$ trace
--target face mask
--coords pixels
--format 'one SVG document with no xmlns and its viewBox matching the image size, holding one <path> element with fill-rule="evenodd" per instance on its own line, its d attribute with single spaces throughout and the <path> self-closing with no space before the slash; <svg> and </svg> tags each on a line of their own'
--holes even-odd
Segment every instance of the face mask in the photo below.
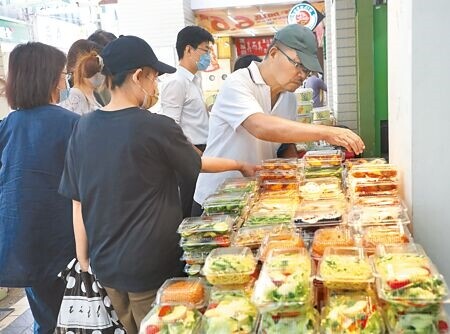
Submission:
<svg viewBox="0 0 450 334">
<path fill-rule="evenodd" d="M 140 107 L 143 109 L 148 109 L 155 105 L 157 102 L 159 98 L 158 95 L 158 90 L 156 85 L 154 95 L 150 95 L 144 88 L 140 86 L 140 88 L 144 93 L 144 99 Z"/>
<path fill-rule="evenodd" d="M 207 69 L 210 64 L 211 60 L 210 54 L 208 53 L 206 53 L 201 55 L 199 60 L 197 63 L 197 69 L 201 71 L 203 71 Z"/>
<path fill-rule="evenodd" d="M 94 88 L 98 88 L 104 83 L 105 77 L 104 75 L 99 72 L 90 78 L 88 78 L 88 80 L 92 85 Z"/>
<path fill-rule="evenodd" d="M 60 103 L 68 98 L 70 89 L 69 86 L 70 88 L 67 78 L 65 81 L 65 88 L 58 88 L 59 90 L 59 103 Z"/>
</svg>

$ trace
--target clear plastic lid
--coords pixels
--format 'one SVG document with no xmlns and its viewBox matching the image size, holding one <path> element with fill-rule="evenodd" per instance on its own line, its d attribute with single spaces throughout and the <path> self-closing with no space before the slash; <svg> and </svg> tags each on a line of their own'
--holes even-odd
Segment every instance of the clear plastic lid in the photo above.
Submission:
<svg viewBox="0 0 450 334">
<path fill-rule="evenodd" d="M 245 178 L 243 177 L 241 178 L 233 178 L 227 179 L 218 187 L 217 191 L 220 192 L 226 192 L 224 193 L 230 192 L 234 193 L 235 192 L 252 192 L 256 191 L 257 185 L 257 183 L 256 178 L 252 177 Z"/>
<path fill-rule="evenodd" d="M 326 107 L 324 108 L 314 108 L 312 112 L 313 119 L 316 120 L 330 119 L 331 115 L 332 114 L 330 109 Z"/>
<path fill-rule="evenodd" d="M 263 161 L 261 166 L 263 169 L 270 170 L 292 170 L 297 171 L 298 167 L 298 160 L 296 159 L 284 159 L 279 158 L 275 159 L 268 159 Z"/>
<path fill-rule="evenodd" d="M 327 247 L 319 265 L 317 279 L 321 280 L 327 288 L 356 290 L 365 289 L 373 282 L 373 277 L 372 268 L 368 260 L 368 258 L 363 248 L 355 247 Z"/>
<path fill-rule="evenodd" d="M 297 98 L 297 101 L 301 102 L 302 101 L 306 101 L 311 102 L 312 99 L 313 101 L 313 89 L 311 88 L 299 87 L 294 93 Z"/>
<path fill-rule="evenodd" d="M 270 234 L 266 235 L 262 243 L 257 256 L 260 261 L 264 262 L 271 250 L 279 249 L 286 250 L 296 249 L 305 247 L 303 239 L 300 234 L 295 232 L 279 234 Z"/>
<path fill-rule="evenodd" d="M 388 179 L 393 179 L 397 178 L 398 174 L 398 169 L 396 166 L 389 164 L 362 164 L 364 165 L 353 166 L 349 172 L 349 176 L 356 179 L 375 179 L 379 180 Z"/>
<path fill-rule="evenodd" d="M 387 196 L 375 196 L 353 197 L 351 199 L 351 204 L 355 207 L 395 207 L 403 205 L 401 199 L 399 196 L 393 196 L 389 195 Z"/>
<path fill-rule="evenodd" d="M 311 226 L 317 225 L 320 226 L 340 224 L 343 220 L 343 217 L 345 213 L 346 207 L 345 199 L 343 198 L 338 200 L 330 200 L 308 201 L 303 201 L 299 206 L 295 215 L 295 220 L 296 224 Z"/>
<path fill-rule="evenodd" d="M 412 237 L 408 230 L 404 224 L 394 224 L 396 225 L 378 226 L 371 226 L 363 228 L 361 240 L 362 240 L 362 246 L 369 252 L 373 253 L 378 245 L 401 244 L 408 243 L 412 241 Z"/>
<path fill-rule="evenodd" d="M 344 164 L 345 167 L 349 170 L 356 166 L 363 166 L 380 165 L 387 164 L 387 161 L 383 158 L 356 158 L 354 159 L 347 159 Z"/>
<path fill-rule="evenodd" d="M 306 180 L 300 185 L 299 190 L 301 197 L 307 200 L 313 200 L 324 199 L 335 198 L 343 194 L 340 180 L 334 177 L 327 177 L 325 178 L 319 178 Z"/>
<path fill-rule="evenodd" d="M 218 248 L 212 251 L 208 256 L 202 271 L 209 283 L 215 285 L 244 284 L 250 280 L 250 275 L 252 275 L 256 267 L 256 263 L 252 251 L 247 247 L 229 247 L 227 248 Z"/>
<path fill-rule="evenodd" d="M 156 304 L 163 305 L 185 305 L 194 308 L 202 308 L 206 306 L 208 297 L 207 288 L 203 279 L 201 278 L 173 278 L 165 281 L 165 282 L 160 288 L 157 293 L 156 300 Z"/>
<path fill-rule="evenodd" d="M 301 114 L 297 115 L 297 119 L 296 117 L 297 122 L 303 123 L 306 124 L 310 124 L 312 122 L 312 118 L 310 113 L 304 113 L 306 114 Z"/>
<path fill-rule="evenodd" d="M 199 276 L 202 268 L 204 266 L 201 264 L 186 264 L 184 268 L 184 272 L 189 276 Z"/>
<path fill-rule="evenodd" d="M 298 190 L 299 184 L 297 180 L 298 179 L 281 179 L 279 180 L 265 180 L 260 183 L 260 190 L 263 191 L 277 191 L 294 190 Z"/>
<path fill-rule="evenodd" d="M 342 177 L 343 168 L 339 166 L 339 167 L 316 168 L 312 168 L 306 169 L 304 174 L 306 179 L 310 179 L 328 177 L 335 177 L 339 179 L 339 181 Z"/>
<path fill-rule="evenodd" d="M 410 220 L 403 206 L 398 206 L 394 207 L 377 207 L 355 208 L 349 212 L 348 217 L 348 224 L 355 226 L 360 226 L 396 224 L 409 224 Z"/>
<path fill-rule="evenodd" d="M 338 150 L 324 150 L 322 151 L 310 151 L 306 152 L 303 158 L 305 163 L 305 167 L 316 168 L 331 167 L 338 166 L 342 165 L 343 155 L 342 151 Z"/>
<path fill-rule="evenodd" d="M 305 115 L 310 114 L 313 110 L 313 103 L 309 102 L 303 102 L 297 104 L 297 113 L 300 117 L 300 115 Z"/>
<path fill-rule="evenodd" d="M 258 203 L 262 203 L 266 204 L 271 205 L 275 204 L 279 202 L 291 202 L 297 204 L 298 204 L 299 200 L 299 194 L 298 189 L 294 190 L 291 190 L 273 191 L 265 193 L 261 193 L 259 194 Z"/>
<path fill-rule="evenodd" d="M 322 257 L 327 247 L 338 246 L 353 246 L 354 242 L 353 238 L 350 232 L 347 228 L 333 227 L 331 228 L 323 228 L 315 231 L 311 249 L 313 257 Z"/>
<path fill-rule="evenodd" d="M 207 256 L 208 256 L 209 252 L 189 251 L 184 251 L 180 260 L 184 261 L 188 264 L 204 264 L 205 261 Z"/>
<path fill-rule="evenodd" d="M 322 310 L 321 333 L 339 334 L 346 333 L 360 333 L 381 334 L 385 333 L 385 327 L 381 312 L 376 302 L 376 298 L 362 292 L 339 291 L 330 293 L 327 298 L 326 305 Z"/>
<path fill-rule="evenodd" d="M 180 238 L 180 245 L 183 249 L 188 250 L 186 247 L 207 246 L 211 246 L 222 247 L 226 247 L 230 246 L 232 238 L 231 234 L 218 235 L 214 236 L 204 236 L 201 234 L 190 235 L 188 238 Z"/>
<path fill-rule="evenodd" d="M 140 327 L 139 334 L 160 333 L 176 333 L 193 334 L 197 333 L 200 327 L 202 315 L 197 309 L 188 307 L 184 305 L 176 305 L 172 306 L 168 305 L 155 305 L 141 322 Z"/>
<path fill-rule="evenodd" d="M 278 224 L 288 224 L 292 222 L 293 210 L 269 210 L 257 208 L 249 212 L 249 214 L 243 226 L 258 226 Z"/>
<path fill-rule="evenodd" d="M 204 236 L 213 236 L 229 234 L 232 230 L 233 225 L 236 219 L 236 216 L 222 215 L 214 215 L 216 216 L 211 216 L 195 217 L 185 218 L 179 226 L 177 232 L 183 237 L 188 237 L 194 235 L 200 234 Z"/>
<path fill-rule="evenodd" d="M 203 207 L 206 213 L 210 214 L 227 213 L 239 214 L 248 202 L 248 195 L 245 193 L 224 193 L 220 194 L 214 194 L 208 197 L 203 204 Z"/>
<path fill-rule="evenodd" d="M 269 234 L 280 234 L 289 233 L 295 231 L 295 227 L 292 223 L 290 224 L 286 224 L 262 226 L 247 227 L 243 227 L 236 233 L 232 242 L 232 246 L 243 246 L 253 248 L 259 248 L 265 236 Z"/>
<path fill-rule="evenodd" d="M 258 333 L 261 334 L 288 334 L 292 333 L 313 334 L 318 333 L 319 314 L 318 311 L 311 307 L 306 308 L 302 307 L 293 308 L 291 307 L 285 311 L 268 312 L 261 314 Z"/>
<path fill-rule="evenodd" d="M 254 291 L 252 296 L 252 300 L 257 307 L 264 312 L 278 309 L 283 306 L 306 304 L 310 302 L 312 297 L 311 288 L 312 262 L 307 250 L 303 248 L 295 249 L 273 249 L 269 254 L 267 259 L 264 263 L 259 278 L 256 282 Z"/>
<path fill-rule="evenodd" d="M 226 333 L 238 333 L 247 334 L 254 333 L 256 329 L 258 314 L 257 310 L 243 290 L 216 291 L 214 288 L 211 293 L 211 298 L 208 307 L 203 316 L 202 323 L 202 329 L 201 333 L 207 334 Z"/>
</svg>

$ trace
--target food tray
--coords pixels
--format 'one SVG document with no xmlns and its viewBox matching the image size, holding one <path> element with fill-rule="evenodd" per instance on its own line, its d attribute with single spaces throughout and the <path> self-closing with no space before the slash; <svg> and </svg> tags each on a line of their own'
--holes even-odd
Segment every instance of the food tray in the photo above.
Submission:
<svg viewBox="0 0 450 334">
<path fill-rule="evenodd" d="M 327 247 L 338 246 L 349 247 L 354 245 L 354 241 L 352 236 L 349 230 L 345 228 L 335 227 L 330 228 L 325 228 L 317 230 L 314 234 L 314 238 L 312 243 L 311 250 L 312 256 L 319 258 L 323 255 Z"/>
<path fill-rule="evenodd" d="M 207 293 L 207 288 L 203 279 L 199 278 L 173 278 L 165 281 L 165 282 L 160 288 L 157 293 L 156 300 L 156 304 L 163 305 L 184 305 L 193 308 L 199 309 L 205 307 L 207 303 L 208 294 Z"/>
<path fill-rule="evenodd" d="M 155 305 L 143 320 L 140 325 L 140 334 L 163 333 L 169 333 L 192 334 L 198 333 L 201 322 L 202 315 L 197 309 L 188 307 L 184 305 L 177 305 L 173 306 L 165 305 Z"/>
</svg>

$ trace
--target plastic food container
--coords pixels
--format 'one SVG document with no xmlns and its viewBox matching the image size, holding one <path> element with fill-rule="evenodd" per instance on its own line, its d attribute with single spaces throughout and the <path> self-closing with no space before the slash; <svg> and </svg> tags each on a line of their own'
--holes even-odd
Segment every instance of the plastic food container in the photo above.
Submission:
<svg viewBox="0 0 450 334">
<path fill-rule="evenodd" d="M 183 238 L 200 238 L 209 239 L 213 240 L 215 237 L 220 236 L 226 235 L 231 233 L 236 218 L 235 216 L 221 215 L 217 215 L 215 216 L 191 217 L 183 220 L 179 227 L 177 231 L 181 236 Z"/>
<path fill-rule="evenodd" d="M 278 234 L 274 235 L 270 234 L 265 237 L 262 243 L 258 253 L 258 259 L 263 262 L 265 261 L 267 257 L 271 250 L 280 249 L 285 250 L 296 249 L 305 247 L 303 239 L 298 233 L 292 233 Z"/>
<path fill-rule="evenodd" d="M 202 323 L 202 333 L 206 334 L 227 333 L 233 334 L 234 333 L 250 334 L 255 332 L 257 323 L 258 314 L 257 310 L 246 295 L 244 291 L 222 291 L 216 292 L 212 291 L 210 302 L 206 311 L 203 316 Z"/>
<path fill-rule="evenodd" d="M 258 334 L 290 334 L 294 333 L 311 334 L 317 333 L 319 318 L 319 313 L 314 308 L 310 307 L 305 310 L 282 312 L 267 312 L 262 314 L 260 320 Z"/>
<path fill-rule="evenodd" d="M 295 224 L 302 226 L 319 226 L 334 225 L 342 223 L 346 207 L 345 200 L 344 198 L 337 200 L 304 201 L 299 205 L 296 215 L 295 213 Z"/>
<path fill-rule="evenodd" d="M 212 251 L 207 258 L 202 271 L 209 283 L 216 285 L 245 284 L 249 281 L 256 267 L 256 262 L 250 248 L 246 247 L 231 247 L 227 248 L 218 248 Z"/>
<path fill-rule="evenodd" d="M 396 224 L 398 225 L 378 226 L 373 226 L 367 227 L 362 230 L 362 246 L 370 253 L 374 253 L 377 246 L 380 245 L 397 244 L 401 244 L 408 243 L 412 241 L 412 237 L 409 232 L 407 228 L 402 224 Z"/>
<path fill-rule="evenodd" d="M 349 183 L 350 194 L 357 196 L 368 196 L 391 195 L 398 195 L 399 181 L 397 180 L 392 180 L 380 181 L 376 180 L 374 181 L 370 181 L 367 179 L 352 179 Z"/>
<path fill-rule="evenodd" d="M 388 164 L 365 164 L 357 166 L 353 166 L 349 172 L 349 176 L 356 179 L 370 179 L 381 180 L 390 179 L 392 180 L 397 178 L 398 174 L 398 169 L 396 166 Z"/>
<path fill-rule="evenodd" d="M 231 194 L 214 194 L 208 197 L 203 204 L 204 211 L 209 215 L 218 214 L 235 214 L 239 215 L 248 203 L 248 195 L 244 193 L 235 193 Z"/>
<path fill-rule="evenodd" d="M 207 302 L 207 289 L 202 278 L 173 278 L 165 281 L 158 291 L 156 298 L 156 304 L 163 305 L 184 305 L 190 307 L 199 309 L 205 307 Z"/>
<path fill-rule="evenodd" d="M 378 246 L 373 262 L 378 277 L 377 284 L 377 290 L 381 299 L 391 302 L 408 302 L 415 305 L 428 304 L 433 304 L 441 302 L 448 296 L 448 288 L 443 277 L 439 273 L 431 261 L 425 254 L 420 246 L 415 244 L 405 244 L 407 245 Z"/>
<path fill-rule="evenodd" d="M 309 151 L 305 153 L 304 157 L 303 157 L 306 169 L 315 168 L 321 168 L 341 166 L 343 158 L 342 151 L 338 150 L 326 150 L 322 151 Z"/>
<path fill-rule="evenodd" d="M 252 210 L 249 214 L 247 219 L 244 224 L 244 226 L 257 226 L 279 224 L 288 224 L 292 222 L 293 210 L 285 211 L 277 210 L 269 211 L 264 209 L 258 208 L 260 209 Z"/>
<path fill-rule="evenodd" d="M 201 264 L 186 264 L 183 271 L 189 276 L 194 277 L 199 276 L 202 268 L 204 266 Z"/>
<path fill-rule="evenodd" d="M 300 195 L 303 199 L 308 200 L 314 200 L 335 198 L 343 194 L 340 180 L 334 177 L 329 177 L 325 178 L 318 178 L 311 180 L 306 180 L 300 185 L 299 189 Z"/>
<path fill-rule="evenodd" d="M 298 103 L 301 102 L 312 102 L 313 98 L 313 89 L 311 88 L 303 88 L 303 87 L 297 89 L 294 94 L 295 94 Z"/>
<path fill-rule="evenodd" d="M 260 187 L 261 191 L 276 191 L 293 190 L 297 190 L 299 185 L 297 180 L 291 179 L 287 180 L 266 180 L 261 182 Z"/>
<path fill-rule="evenodd" d="M 328 167 L 326 168 L 310 168 L 306 170 L 304 174 L 306 179 L 320 178 L 329 177 L 335 177 L 339 179 L 339 181 L 342 177 L 343 168 L 341 167 Z"/>
<path fill-rule="evenodd" d="M 197 333 L 200 327 L 202 314 L 197 309 L 188 307 L 184 305 L 176 305 L 172 306 L 168 305 L 155 305 L 142 321 L 140 327 L 139 334 L 160 333 L 169 333 L 192 334 Z"/>
<path fill-rule="evenodd" d="M 412 312 L 408 311 L 412 308 L 407 306 L 405 307 L 399 303 L 382 303 L 385 322 L 389 333 L 421 334 L 426 334 L 430 333 L 437 334 L 441 334 L 448 333 L 448 328 L 449 328 L 447 315 L 439 303 L 426 306 L 426 308 Z"/>
<path fill-rule="evenodd" d="M 351 203 L 353 207 L 392 207 L 401 206 L 402 202 L 399 196 L 391 196 L 387 195 L 389 196 L 371 196 L 357 197 L 351 198 L 352 202 Z"/>
<path fill-rule="evenodd" d="M 299 203 L 298 197 L 298 193 L 293 191 L 294 196 L 290 198 L 280 197 L 281 198 L 276 197 L 272 198 L 272 192 L 263 194 L 265 196 L 261 196 L 259 200 L 252 208 L 249 212 L 256 211 L 263 211 L 267 212 L 276 211 L 294 211 Z M 274 193 L 279 193 L 278 191 Z"/>
<path fill-rule="evenodd" d="M 279 158 L 275 159 L 268 159 L 263 161 L 261 165 L 262 169 L 271 170 L 292 170 L 296 172 L 298 168 L 298 160 L 296 159 L 284 159 Z"/>
<path fill-rule="evenodd" d="M 327 107 L 321 107 L 317 108 L 314 108 L 312 112 L 313 119 L 314 121 L 327 119 L 328 121 L 331 117 L 331 110 Z"/>
<path fill-rule="evenodd" d="M 257 183 L 256 178 L 231 178 L 226 180 L 219 186 L 217 190 L 219 193 L 222 192 L 227 193 L 246 192 L 250 193 L 255 192 L 257 187 Z"/>
<path fill-rule="evenodd" d="M 266 235 L 271 234 L 282 234 L 289 233 L 295 231 L 295 226 L 291 223 L 292 224 L 280 225 L 261 226 L 249 227 L 242 227 L 236 234 L 231 244 L 234 246 L 248 247 L 254 249 L 259 248 L 262 242 Z"/>
<path fill-rule="evenodd" d="M 307 124 L 311 124 L 312 120 L 311 114 L 307 113 L 308 114 L 303 114 L 297 115 L 297 122 Z"/>
<path fill-rule="evenodd" d="M 305 247 L 296 249 L 273 249 L 270 253 L 262 268 L 259 278 L 256 282 L 252 298 L 253 303 L 257 306 L 260 311 L 264 312 L 277 310 L 282 307 L 304 305 L 311 302 L 312 298 L 311 278 L 312 272 L 312 261 Z"/>
<path fill-rule="evenodd" d="M 352 226 L 363 226 L 378 225 L 409 224 L 410 220 L 403 206 L 397 206 L 393 207 L 375 207 L 357 208 L 350 211 L 348 215 L 348 224 Z"/>
<path fill-rule="evenodd" d="M 364 249 L 355 247 L 329 247 L 326 250 L 319 264 L 318 275 L 317 279 L 323 281 L 325 287 L 333 289 L 362 290 L 367 288 L 373 281 L 372 269 Z"/>
<path fill-rule="evenodd" d="M 338 228 L 335 227 L 331 228 L 325 228 L 317 230 L 314 234 L 313 242 L 311 248 L 313 258 L 314 257 L 322 257 L 327 247 L 336 247 L 340 246 L 345 247 L 350 247 L 354 245 L 354 241 L 351 235 L 349 230 L 345 228 Z"/>
<path fill-rule="evenodd" d="M 354 159 L 347 159 L 344 164 L 344 166 L 348 169 L 346 170 L 350 170 L 355 166 L 363 166 L 380 165 L 387 164 L 387 161 L 383 158 L 356 158 Z"/>
<path fill-rule="evenodd" d="M 209 252 L 186 251 L 185 251 L 180 259 L 181 260 L 186 262 L 186 263 L 191 265 L 196 264 L 204 264 L 204 262 Z"/>
<path fill-rule="evenodd" d="M 264 170 L 264 169 L 257 172 L 257 177 L 260 182 L 268 181 L 287 180 L 292 180 L 296 181 L 298 177 L 297 171 L 293 170 Z"/>
<path fill-rule="evenodd" d="M 356 333 L 381 334 L 385 334 L 385 327 L 380 309 L 373 298 L 369 294 L 365 294 L 361 292 L 341 292 L 331 292 L 327 299 L 326 306 L 323 308 L 320 327 L 320 333 L 340 334 L 345 333 Z"/>
</svg>

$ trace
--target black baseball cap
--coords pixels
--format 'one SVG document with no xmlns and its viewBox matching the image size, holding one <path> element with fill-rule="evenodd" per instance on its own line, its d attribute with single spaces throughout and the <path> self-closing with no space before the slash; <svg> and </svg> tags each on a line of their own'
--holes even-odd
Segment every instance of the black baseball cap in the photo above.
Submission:
<svg viewBox="0 0 450 334">
<path fill-rule="evenodd" d="M 291 24 L 278 31 L 273 38 L 292 49 L 295 50 L 302 63 L 308 70 L 318 72 L 323 72 L 322 68 L 318 60 L 317 53 L 317 43 L 314 34 L 310 29 L 299 24 Z"/>
<path fill-rule="evenodd" d="M 159 61 L 149 44 L 144 40 L 136 36 L 127 36 L 121 35 L 120 37 L 112 41 L 105 46 L 101 53 L 104 65 L 113 75 L 122 72 L 144 67 L 150 67 L 157 71 L 160 75 L 166 73 L 174 73 L 176 68 Z"/>
</svg>

